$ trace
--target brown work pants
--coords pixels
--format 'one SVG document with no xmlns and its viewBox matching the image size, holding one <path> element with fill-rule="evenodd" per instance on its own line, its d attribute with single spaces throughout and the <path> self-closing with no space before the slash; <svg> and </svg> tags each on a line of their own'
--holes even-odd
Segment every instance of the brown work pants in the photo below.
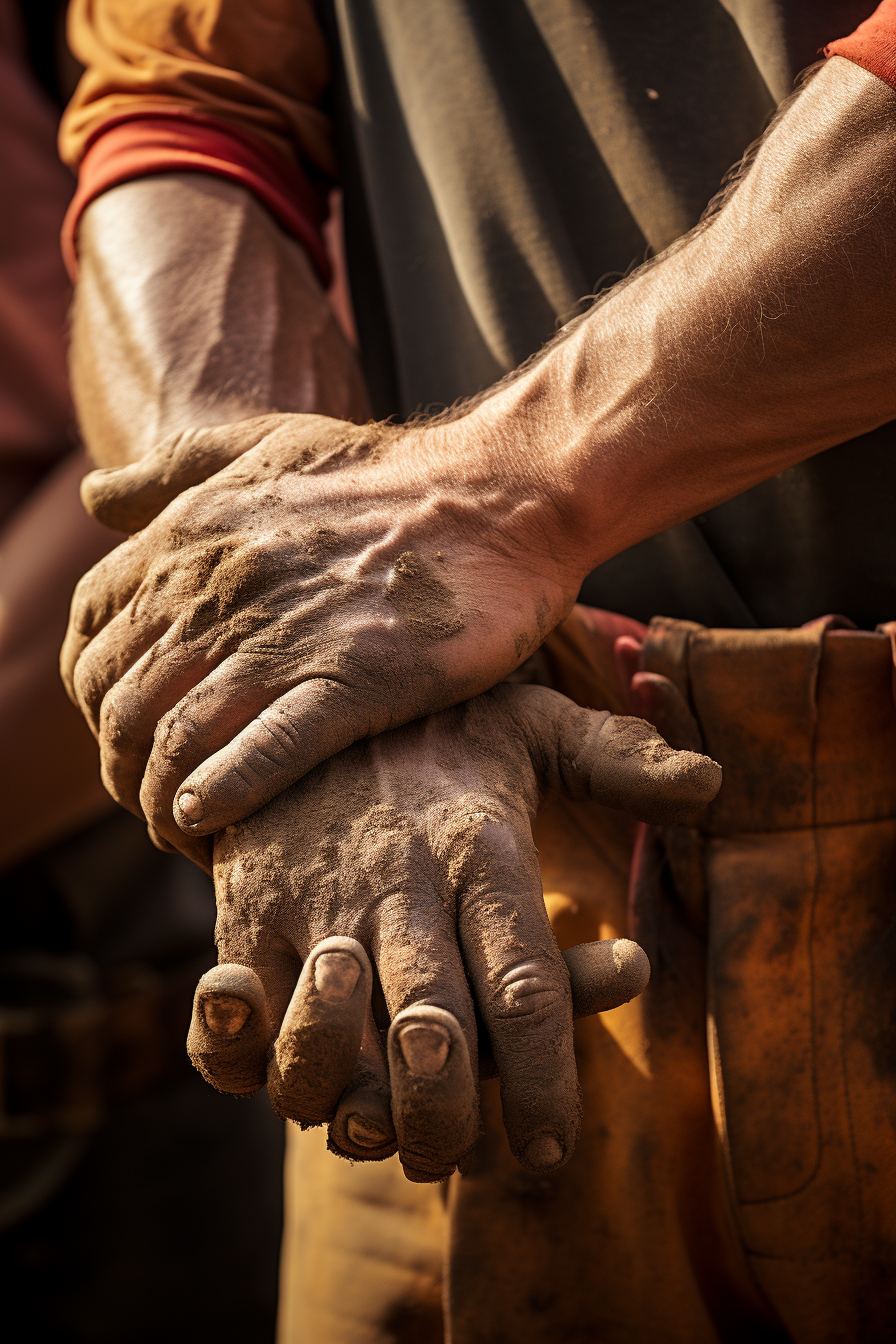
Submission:
<svg viewBox="0 0 896 1344">
<path fill-rule="evenodd" d="M 446 1337 L 456 1344 L 536 1344 L 793 1340 L 800 1344 L 889 1341 L 896 1329 L 896 1040 L 894 1036 L 896 900 L 896 736 L 890 639 L 821 622 L 794 631 L 723 631 L 663 620 L 644 627 L 580 608 L 551 638 L 545 652 L 551 683 L 583 704 L 627 712 L 633 651 L 614 659 L 614 636 L 629 633 L 642 645 L 636 665 L 672 680 L 688 708 L 691 728 L 725 771 L 721 793 L 693 823 L 656 833 L 591 803 L 551 802 L 534 823 L 547 903 L 561 946 L 626 933 L 641 941 L 652 961 L 652 980 L 639 1000 L 575 1027 L 585 1118 L 579 1151 L 555 1177 L 524 1173 L 507 1150 L 495 1084 L 484 1085 L 484 1128 L 475 1171 L 441 1192 L 401 1184 L 393 1168 L 352 1169 L 327 1157 L 317 1136 L 293 1136 L 280 1340 L 339 1344 L 399 1340 L 421 1344 L 440 1338 L 436 1300 L 441 1237 L 445 1244 Z"/>
</svg>

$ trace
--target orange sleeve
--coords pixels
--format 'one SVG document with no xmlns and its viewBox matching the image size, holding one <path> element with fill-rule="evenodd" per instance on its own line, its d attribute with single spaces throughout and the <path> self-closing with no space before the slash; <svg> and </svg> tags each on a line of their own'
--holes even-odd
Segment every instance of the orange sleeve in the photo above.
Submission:
<svg viewBox="0 0 896 1344">
<path fill-rule="evenodd" d="M 329 119 L 320 105 L 329 83 L 328 55 L 314 0 L 72 0 L 68 20 L 69 43 L 86 69 L 61 122 L 59 142 L 62 159 L 79 173 L 79 187 L 63 232 L 63 247 L 70 270 L 75 266 L 77 227 L 82 212 L 97 195 L 122 182 L 160 171 L 200 171 L 226 177 L 250 188 L 288 230 L 306 246 L 324 280 L 328 268 L 319 229 L 326 214 L 326 192 L 335 172 Z"/>
<path fill-rule="evenodd" d="M 896 89 L 896 0 L 882 0 L 872 15 L 849 36 L 832 42 L 825 47 L 825 56 L 841 56 L 863 67 Z"/>
</svg>

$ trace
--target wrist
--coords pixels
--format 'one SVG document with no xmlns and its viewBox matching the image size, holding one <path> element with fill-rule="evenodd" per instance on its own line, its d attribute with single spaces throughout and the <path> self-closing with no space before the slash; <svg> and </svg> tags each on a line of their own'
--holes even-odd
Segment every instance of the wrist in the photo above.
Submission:
<svg viewBox="0 0 896 1344">
<path fill-rule="evenodd" d="M 501 547 L 516 558 L 520 572 L 547 579 L 572 602 L 590 568 L 581 519 L 581 481 L 577 479 L 575 454 L 569 450 L 558 432 L 550 429 L 551 407 L 541 388 L 522 387 L 532 376 L 527 373 L 512 386 L 501 387 L 484 402 L 461 415 L 418 430 L 427 472 L 453 495 L 463 496 L 469 507 L 470 527 L 501 541 Z"/>
<path fill-rule="evenodd" d="M 474 458 L 481 489 L 496 489 L 511 507 L 525 511 L 540 551 L 551 557 L 575 591 L 592 568 L 629 544 L 624 525 L 636 506 L 638 486 L 632 467 L 632 446 L 639 438 L 633 383 L 640 389 L 653 374 L 642 349 L 628 350 L 614 329 L 621 324 L 602 317 L 598 329 L 592 319 L 579 325 L 532 367 L 497 387 L 493 393 L 462 416 L 442 427 L 448 452 L 468 462 Z"/>
</svg>

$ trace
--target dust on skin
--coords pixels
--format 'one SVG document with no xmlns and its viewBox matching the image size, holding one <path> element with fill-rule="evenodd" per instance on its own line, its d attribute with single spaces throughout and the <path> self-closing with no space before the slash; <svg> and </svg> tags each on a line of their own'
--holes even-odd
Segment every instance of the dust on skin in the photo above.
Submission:
<svg viewBox="0 0 896 1344">
<path fill-rule="evenodd" d="M 388 1120 L 391 1072 L 392 1104 L 402 1119 L 403 1157 L 417 1179 L 440 1179 L 464 1145 L 476 1104 L 477 1027 L 469 995 L 469 984 L 501 1047 L 508 1121 L 520 1151 L 544 1137 L 545 1123 L 530 1124 L 521 1117 L 538 1114 L 546 1084 L 543 1058 L 559 1059 L 564 1016 L 552 1017 L 568 975 L 547 924 L 529 820 L 544 793 L 608 798 L 664 821 L 705 802 L 718 786 L 718 767 L 691 752 L 676 757 L 646 723 L 579 708 L 546 687 L 502 685 L 471 701 L 345 749 L 241 823 L 228 826 L 214 842 L 221 959 L 259 970 L 276 1040 L 303 961 L 333 935 L 360 941 L 359 958 L 372 961 L 373 1033 L 403 1011 L 445 1014 L 435 1025 L 449 1032 L 457 1073 L 409 1074 L 393 1050 L 388 1072 L 378 1041 L 361 1057 L 337 1111 L 336 1094 L 312 1116 L 306 1083 L 293 1100 L 289 1032 L 281 1041 L 278 1106 L 301 1123 L 331 1119 L 330 1148 L 357 1160 L 366 1154 L 347 1127 L 385 1134 L 381 1152 L 371 1143 L 368 1158 L 395 1150 Z M 206 1045 L 201 1063 L 211 1075 L 221 1059 L 218 1087 L 264 1080 L 267 1054 L 251 1034 L 251 1017 L 234 1036 Z M 549 1080 L 556 1105 L 549 1127 L 557 1132 L 556 1151 L 529 1154 L 536 1166 L 551 1167 L 574 1147 L 580 1109 L 573 1067 Z M 581 968 L 585 989 L 595 1002 L 612 981 L 615 1003 L 638 991 L 644 972 L 621 948 L 606 948 L 604 968 Z M 339 1053 L 323 1028 L 319 1048 L 302 1051 L 322 1085 Z M 470 959 L 454 983 L 444 975 L 461 927 Z M 535 1029 L 542 1048 L 533 1055 L 521 1046 Z M 220 980 L 216 992 L 240 998 L 239 986 Z M 367 1000 L 352 1007 L 357 1038 Z M 245 1032 L 247 1060 L 239 1069 L 239 1037 Z M 681 765 L 679 786 L 668 789 L 669 772 Z"/>
<path fill-rule="evenodd" d="M 464 630 L 465 623 L 457 608 L 454 594 L 436 573 L 431 563 L 412 551 L 405 551 L 396 559 L 384 595 L 399 611 L 417 635 L 430 640 L 445 639 Z"/>
<path fill-rule="evenodd" d="M 550 614 L 551 608 L 547 597 L 543 593 L 536 606 L 535 614 L 537 630 L 532 633 L 524 631 L 517 635 L 514 644 L 516 658 L 523 659 L 529 657 L 535 653 L 544 641 L 551 629 Z"/>
</svg>

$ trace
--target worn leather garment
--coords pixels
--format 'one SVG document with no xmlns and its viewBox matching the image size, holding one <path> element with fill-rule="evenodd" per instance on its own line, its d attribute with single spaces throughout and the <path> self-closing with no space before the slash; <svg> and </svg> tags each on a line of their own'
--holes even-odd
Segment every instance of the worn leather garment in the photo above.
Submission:
<svg viewBox="0 0 896 1344">
<path fill-rule="evenodd" d="M 754 1277 L 796 1341 L 875 1341 L 891 1338 L 896 1321 L 896 1048 L 892 957 L 896 940 L 896 725 L 891 648 L 887 636 L 837 628 L 828 619 L 799 630 L 746 634 L 656 623 L 644 644 L 643 667 L 669 677 L 689 699 L 707 751 L 722 763 L 727 778 L 718 797 L 691 831 L 677 827 L 664 838 L 672 891 L 706 941 L 708 1042 L 714 1109 L 734 1219 Z M 636 894 L 634 916 L 650 953 L 656 899 L 649 880 Z"/>
</svg>

